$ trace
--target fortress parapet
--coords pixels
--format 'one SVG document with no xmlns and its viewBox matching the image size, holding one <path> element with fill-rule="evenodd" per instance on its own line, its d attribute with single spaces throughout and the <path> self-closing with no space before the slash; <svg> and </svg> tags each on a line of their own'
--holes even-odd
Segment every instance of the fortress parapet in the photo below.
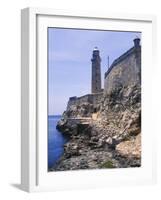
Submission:
<svg viewBox="0 0 161 200">
<path fill-rule="evenodd" d="M 97 107 L 100 102 L 102 97 L 103 97 L 103 89 L 100 93 L 90 94 L 89 94 L 79 97 L 73 96 L 75 97 L 70 97 L 67 105 L 67 110 L 72 106 L 78 106 L 84 104 L 91 104 L 94 106 L 92 107 Z"/>
<path fill-rule="evenodd" d="M 117 87 L 122 87 L 127 86 L 133 84 L 140 84 L 141 82 L 141 51 L 140 40 L 139 38 L 135 38 L 134 41 L 134 46 L 126 52 L 116 59 L 114 61 L 110 67 L 105 74 L 104 86 L 104 90 L 105 94 L 108 93 L 110 93 L 111 90 Z"/>
</svg>

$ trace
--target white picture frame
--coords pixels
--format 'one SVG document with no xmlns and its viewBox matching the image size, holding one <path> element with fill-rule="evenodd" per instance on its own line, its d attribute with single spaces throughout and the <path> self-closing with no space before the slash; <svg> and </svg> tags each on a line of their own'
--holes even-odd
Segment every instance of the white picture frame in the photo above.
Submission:
<svg viewBox="0 0 161 200">
<path fill-rule="evenodd" d="M 37 191 L 50 191 L 68 189 L 91 188 L 112 186 L 126 184 L 124 185 L 149 184 L 156 183 L 156 166 L 155 135 L 150 132 L 153 122 L 152 116 L 150 115 L 152 107 L 151 98 L 151 83 L 149 80 L 151 73 L 151 63 L 155 68 L 156 28 L 156 21 L 155 16 L 149 15 L 116 14 L 99 12 L 91 13 L 93 12 L 71 11 L 57 10 L 38 8 L 26 8 L 22 10 L 21 21 L 21 47 L 22 51 L 21 56 L 21 132 L 21 188 L 26 191 L 30 192 Z M 143 100 L 145 100 L 143 110 L 144 114 L 143 119 L 143 124 L 144 132 L 148 132 L 148 134 L 143 134 L 143 140 L 142 145 L 144 145 L 143 152 L 143 166 L 138 169 L 119 169 L 74 171 L 62 172 L 57 172 L 49 175 L 47 171 L 47 164 L 45 160 L 47 157 L 46 151 L 47 147 L 46 132 L 46 123 L 45 121 L 47 109 L 45 106 L 47 105 L 47 99 L 46 92 L 47 80 L 45 64 L 47 52 L 45 36 L 45 29 L 49 26 L 55 25 L 57 27 L 93 28 L 100 29 L 105 27 L 106 20 L 111 22 L 110 28 L 116 29 L 116 24 L 119 30 L 119 27 L 124 27 L 124 30 L 140 30 L 144 32 L 145 40 L 143 41 L 143 52 L 142 57 L 143 67 L 142 74 L 144 75 L 143 90 Z M 151 155 L 149 158 L 145 155 Z M 39 57 L 41 57 L 41 61 L 40 63 Z M 148 55 L 147 59 L 144 58 Z"/>
</svg>

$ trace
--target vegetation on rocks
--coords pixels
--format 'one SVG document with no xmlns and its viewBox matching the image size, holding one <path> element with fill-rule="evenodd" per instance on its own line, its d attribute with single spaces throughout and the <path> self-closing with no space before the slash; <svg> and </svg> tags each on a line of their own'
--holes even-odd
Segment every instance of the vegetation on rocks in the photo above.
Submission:
<svg viewBox="0 0 161 200">
<path fill-rule="evenodd" d="M 107 161 L 100 166 L 100 168 L 115 168 L 115 166 L 114 166 L 112 161 L 109 160 Z"/>
</svg>

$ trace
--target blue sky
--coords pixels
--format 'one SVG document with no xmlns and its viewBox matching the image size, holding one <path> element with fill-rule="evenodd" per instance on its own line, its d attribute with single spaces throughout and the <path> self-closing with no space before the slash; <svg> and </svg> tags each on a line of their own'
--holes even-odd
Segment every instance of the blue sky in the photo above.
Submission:
<svg viewBox="0 0 161 200">
<path fill-rule="evenodd" d="M 91 92 L 91 60 L 93 48 L 97 46 L 100 51 L 101 60 L 102 84 L 103 88 L 104 74 L 107 70 L 108 66 L 107 65 L 108 61 L 107 58 L 109 55 L 110 64 L 118 57 L 126 51 L 133 46 L 133 39 L 137 37 L 141 37 L 141 33 L 133 32 L 107 31 L 85 30 L 74 29 L 52 28 L 48 28 L 48 111 L 49 115 L 53 115 L 62 114 L 66 108 L 69 97 L 74 96 L 79 96 L 84 95 Z"/>
</svg>

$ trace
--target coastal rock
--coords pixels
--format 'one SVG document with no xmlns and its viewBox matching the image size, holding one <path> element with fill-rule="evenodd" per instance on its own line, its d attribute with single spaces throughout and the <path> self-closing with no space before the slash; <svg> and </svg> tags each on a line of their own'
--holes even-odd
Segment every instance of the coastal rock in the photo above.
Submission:
<svg viewBox="0 0 161 200">
<path fill-rule="evenodd" d="M 141 156 L 141 134 L 138 134 L 138 135 L 130 140 L 127 140 L 120 143 L 116 146 L 116 150 L 122 155 L 132 157 L 140 158 Z"/>
</svg>

